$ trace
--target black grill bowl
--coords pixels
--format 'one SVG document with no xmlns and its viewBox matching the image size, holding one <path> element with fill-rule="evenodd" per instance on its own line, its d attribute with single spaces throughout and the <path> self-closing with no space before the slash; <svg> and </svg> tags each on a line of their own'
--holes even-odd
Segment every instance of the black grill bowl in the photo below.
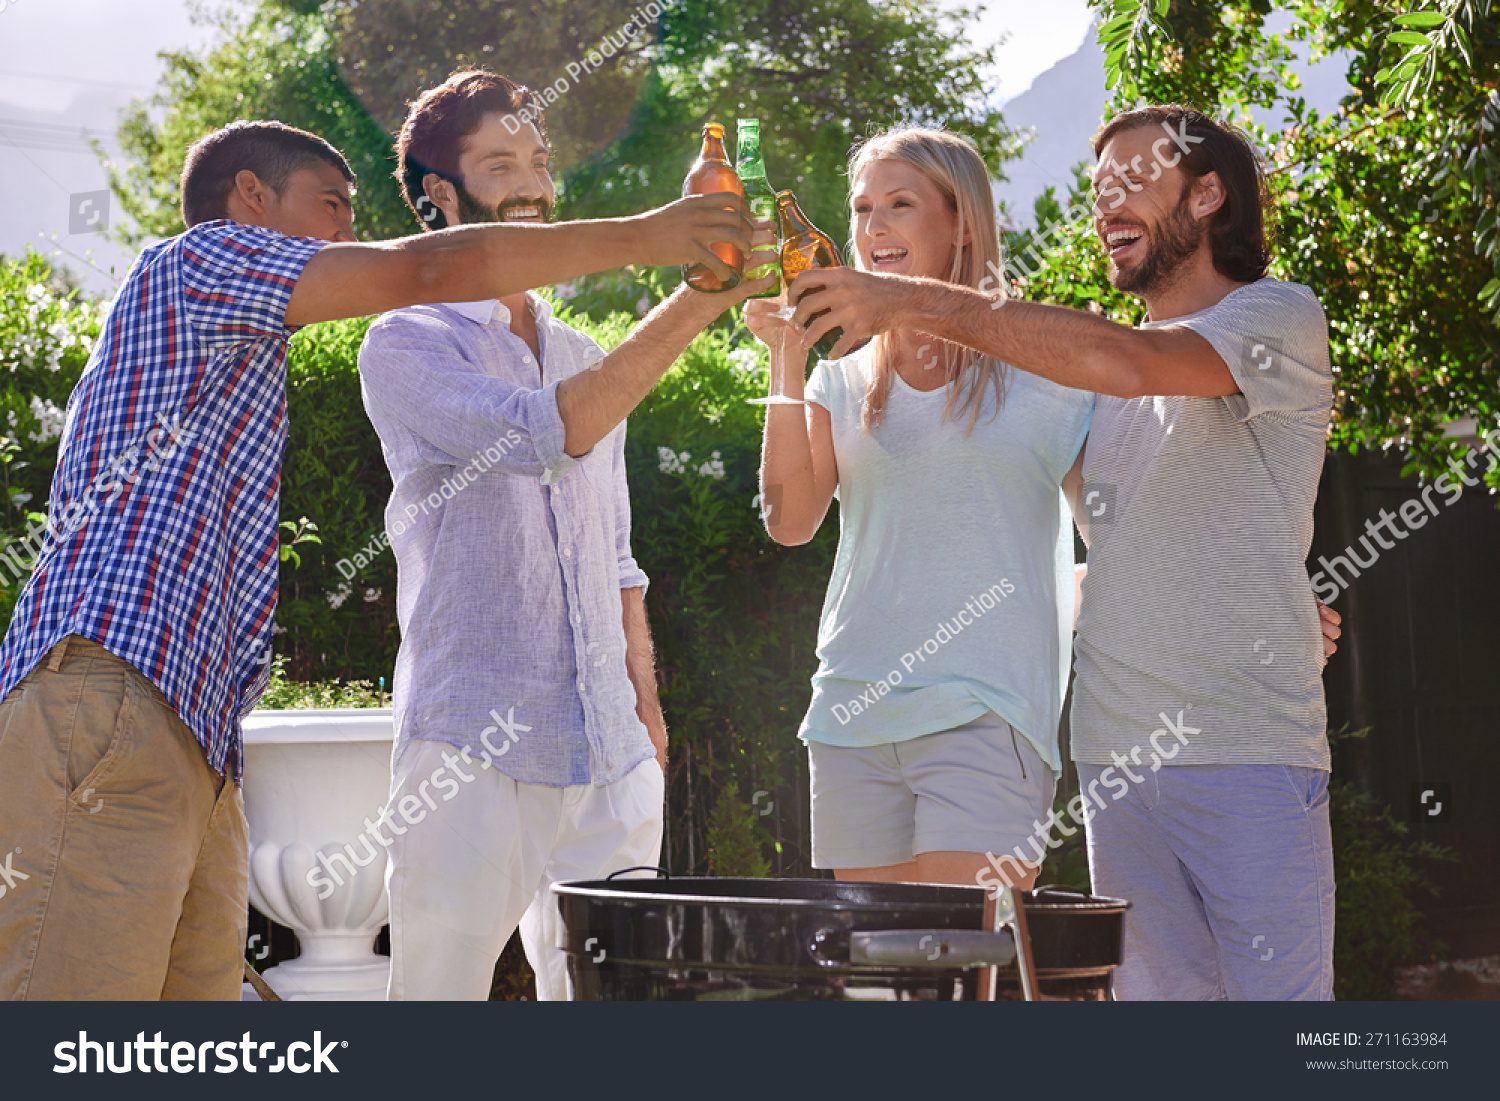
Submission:
<svg viewBox="0 0 1500 1101">
<path fill-rule="evenodd" d="M 897 966 L 850 963 L 849 942 L 853 932 L 911 930 L 919 939 L 923 931 L 980 930 L 985 892 L 982 888 L 817 880 L 689 877 L 575 882 L 555 885 L 574 1000 L 972 1000 L 978 997 L 978 970 L 943 965 Z M 1054 888 L 1023 894 L 1042 998 L 1052 1000 L 1104 1000 L 1112 970 L 1121 962 L 1125 901 Z M 999 970 L 999 997 L 1019 999 L 1018 973 L 1012 965 Z"/>
</svg>

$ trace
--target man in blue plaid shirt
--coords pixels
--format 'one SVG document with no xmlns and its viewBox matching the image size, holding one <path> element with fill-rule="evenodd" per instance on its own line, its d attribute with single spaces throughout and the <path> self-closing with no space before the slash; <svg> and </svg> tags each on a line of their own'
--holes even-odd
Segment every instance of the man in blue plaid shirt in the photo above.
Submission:
<svg viewBox="0 0 1500 1101">
<path fill-rule="evenodd" d="M 743 203 L 720 196 L 688 199 L 634 218 L 555 225 L 473 225 L 377 244 L 357 244 L 352 228 L 352 172 L 339 152 L 313 135 L 274 122 L 238 123 L 206 136 L 189 150 L 180 185 L 186 232 L 143 250 L 108 314 L 100 340 L 69 402 L 51 494 L 48 532 L 0 651 L 0 964 L 0 996 L 15 999 L 239 999 L 248 897 L 248 845 L 239 784 L 242 766 L 240 722 L 267 684 L 277 589 L 279 477 L 286 435 L 284 366 L 288 339 L 298 326 L 426 303 L 499 297 L 629 263 L 665 265 L 700 261 L 727 275 L 709 244 L 729 241 L 747 253 L 752 229 Z M 574 379 L 574 398 L 617 420 L 627 413 L 636 380 L 598 371 Z"/>
</svg>

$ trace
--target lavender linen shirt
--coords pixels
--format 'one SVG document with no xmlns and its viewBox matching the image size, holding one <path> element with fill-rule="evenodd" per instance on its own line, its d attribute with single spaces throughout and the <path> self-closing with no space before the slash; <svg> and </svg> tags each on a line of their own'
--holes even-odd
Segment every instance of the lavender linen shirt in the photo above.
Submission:
<svg viewBox="0 0 1500 1101">
<path fill-rule="evenodd" d="M 544 366 L 509 328 L 510 312 L 496 300 L 408 308 L 385 314 L 370 327 L 358 357 L 364 405 L 378 433 L 394 484 L 385 524 L 398 564 L 398 615 L 402 636 L 393 682 L 397 755 L 412 738 L 441 741 L 468 752 L 476 768 L 488 762 L 518 781 L 555 787 L 616 782 L 654 752 L 626 672 L 620 590 L 648 584 L 630 551 L 630 508 L 625 474 L 623 422 L 580 459 L 566 456 L 556 390 L 560 381 L 596 365 L 605 354 L 596 342 L 552 317 L 550 304 L 532 294 Z"/>
</svg>

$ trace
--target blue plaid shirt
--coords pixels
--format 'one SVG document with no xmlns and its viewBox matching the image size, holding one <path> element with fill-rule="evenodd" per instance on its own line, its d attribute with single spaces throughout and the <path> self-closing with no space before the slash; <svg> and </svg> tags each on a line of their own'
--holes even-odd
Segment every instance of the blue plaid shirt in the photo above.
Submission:
<svg viewBox="0 0 1500 1101">
<path fill-rule="evenodd" d="M 203 746 L 210 766 L 238 780 L 242 769 L 239 717 L 250 710 L 267 683 L 277 594 L 279 481 L 286 436 L 285 392 L 286 308 L 304 265 L 325 243 L 219 219 L 145 249 L 126 278 L 83 375 L 70 397 L 50 497 L 48 530 L 33 574 L 23 590 L 0 652 L 0 700 L 10 693 L 57 641 L 79 633 L 127 661 L 157 685 Z"/>
</svg>

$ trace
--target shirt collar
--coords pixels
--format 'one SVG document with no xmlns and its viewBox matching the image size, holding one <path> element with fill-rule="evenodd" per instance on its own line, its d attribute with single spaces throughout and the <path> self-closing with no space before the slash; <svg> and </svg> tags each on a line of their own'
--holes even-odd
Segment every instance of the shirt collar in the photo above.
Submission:
<svg viewBox="0 0 1500 1101">
<path fill-rule="evenodd" d="M 494 298 L 484 300 L 444 303 L 447 307 L 477 323 L 487 325 L 496 320 L 508 325 L 511 319 L 510 312 L 499 300 Z M 545 323 L 552 316 L 552 307 L 550 301 L 528 290 L 527 297 L 533 308 L 538 324 Z"/>
</svg>

